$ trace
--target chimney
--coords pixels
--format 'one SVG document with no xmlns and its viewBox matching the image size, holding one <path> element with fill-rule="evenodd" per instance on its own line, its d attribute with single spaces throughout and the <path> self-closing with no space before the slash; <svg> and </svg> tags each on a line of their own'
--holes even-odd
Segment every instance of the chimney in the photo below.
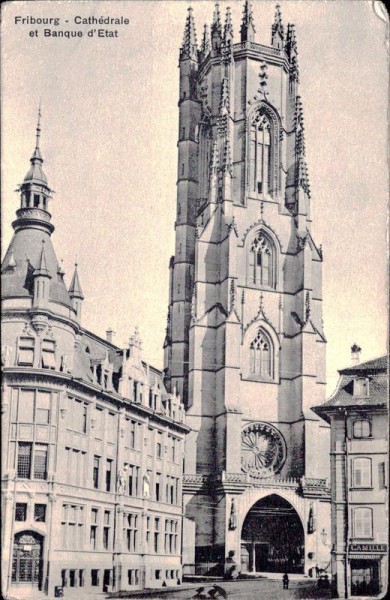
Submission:
<svg viewBox="0 0 390 600">
<path fill-rule="evenodd" d="M 358 365 L 360 362 L 360 357 L 361 351 L 362 349 L 355 343 L 351 348 L 351 360 L 352 366 Z"/>
<path fill-rule="evenodd" d="M 115 332 L 111 329 L 113 328 L 110 328 L 106 330 L 106 341 L 112 344 L 113 344 L 113 337 L 115 334 Z"/>
</svg>

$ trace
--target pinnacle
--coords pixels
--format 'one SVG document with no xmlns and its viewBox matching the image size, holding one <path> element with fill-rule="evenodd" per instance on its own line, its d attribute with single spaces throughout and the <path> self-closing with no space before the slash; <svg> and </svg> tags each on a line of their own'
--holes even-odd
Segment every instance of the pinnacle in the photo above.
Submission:
<svg viewBox="0 0 390 600">
<path fill-rule="evenodd" d="M 193 8 L 189 7 L 184 31 L 182 48 L 181 49 L 181 58 L 186 58 L 197 59 L 197 40 L 196 36 L 195 23 L 193 15 Z"/>
<path fill-rule="evenodd" d="M 284 35 L 284 28 L 282 22 L 282 17 L 279 5 L 276 5 L 274 22 L 272 26 L 271 44 L 276 47 L 281 48 L 283 47 Z"/>
<path fill-rule="evenodd" d="M 249 0 L 245 0 L 244 7 L 243 15 L 240 33 L 241 33 L 241 42 L 254 41 L 255 28 L 253 20 L 252 6 Z"/>
<path fill-rule="evenodd" d="M 224 29 L 224 39 L 225 45 L 228 41 L 233 39 L 233 27 L 232 22 L 231 11 L 230 7 L 227 7 L 226 12 L 225 22 Z"/>
<path fill-rule="evenodd" d="M 77 297 L 81 299 L 84 299 L 83 293 L 81 287 L 77 268 L 78 266 L 77 261 L 75 264 L 75 268 L 71 283 L 68 292 L 71 298 L 72 297 Z"/>
<path fill-rule="evenodd" d="M 213 14 L 213 19 L 211 29 L 213 35 L 216 31 L 221 37 L 222 32 L 222 28 L 220 15 L 219 4 L 217 3 L 216 2 Z"/>
<path fill-rule="evenodd" d="M 48 270 L 45 251 L 45 242 L 46 241 L 42 240 L 42 246 L 39 261 L 36 269 L 34 272 L 34 276 L 43 275 L 45 275 L 51 277 Z"/>
<path fill-rule="evenodd" d="M 202 42 L 201 47 L 201 51 L 204 57 L 205 57 L 209 54 L 211 46 L 209 28 L 207 24 L 205 24 L 204 27 Z"/>
</svg>

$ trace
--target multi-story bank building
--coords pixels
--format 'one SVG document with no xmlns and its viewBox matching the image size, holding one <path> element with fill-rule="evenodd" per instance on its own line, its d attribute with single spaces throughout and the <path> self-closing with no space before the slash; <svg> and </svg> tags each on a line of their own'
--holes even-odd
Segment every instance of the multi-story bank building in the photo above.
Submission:
<svg viewBox="0 0 390 600">
<path fill-rule="evenodd" d="M 256 39 L 254 17 L 250 4 L 246 1 L 239 34 L 234 34 L 229 8 L 223 24 L 216 4 L 210 31 L 206 25 L 201 43 L 198 47 L 192 8 L 188 13 L 179 60 L 180 82 L 176 234 L 175 254 L 171 259 L 168 328 L 165 344 L 166 382 L 170 390 L 177 389 L 184 400 L 190 432 L 186 444 L 184 487 L 185 526 L 183 559 L 185 572 L 205 572 L 222 563 L 231 552 L 242 571 L 306 572 L 311 568 L 329 566 L 329 547 L 319 535 L 323 528 L 330 533 L 329 462 L 329 427 L 310 408 L 325 401 L 325 338 L 322 319 L 322 252 L 311 234 L 311 195 L 305 156 L 305 131 L 302 103 L 299 93 L 298 55 L 294 24 L 283 25 L 278 6 L 268 41 Z"/>
<path fill-rule="evenodd" d="M 5 598 L 52 598 L 64 593 L 65 597 L 84 598 L 89 591 L 95 599 L 99 592 L 176 584 L 181 578 L 181 489 L 184 437 L 188 429 L 184 423 L 184 411 L 177 393 L 167 394 L 160 372 L 142 361 L 140 335 L 135 331 L 126 348 L 119 349 L 112 341 L 110 330 L 105 341 L 81 326 L 83 296 L 76 268 L 69 288 L 65 285 L 64 272 L 56 257 L 51 238 L 54 228 L 49 210 L 51 192 L 42 168 L 38 126 L 36 147 L 31 160 L 31 166 L 20 188 L 20 205 L 13 226 L 15 233 L 2 264 L 2 356 L 3 376 L 2 401 L 2 593 Z"/>
</svg>

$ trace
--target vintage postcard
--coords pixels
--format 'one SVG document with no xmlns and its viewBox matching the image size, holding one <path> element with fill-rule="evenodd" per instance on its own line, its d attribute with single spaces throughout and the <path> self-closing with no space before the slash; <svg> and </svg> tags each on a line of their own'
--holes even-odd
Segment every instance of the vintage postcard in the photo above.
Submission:
<svg viewBox="0 0 390 600">
<path fill-rule="evenodd" d="M 2 322 L 2 595 L 6 599 L 138 597 L 143 598 L 320 598 L 385 597 L 388 587 L 388 123 L 388 13 L 380 1 L 269 0 L 209 0 L 47 1 L 3 3 L 1 28 Z"/>
</svg>

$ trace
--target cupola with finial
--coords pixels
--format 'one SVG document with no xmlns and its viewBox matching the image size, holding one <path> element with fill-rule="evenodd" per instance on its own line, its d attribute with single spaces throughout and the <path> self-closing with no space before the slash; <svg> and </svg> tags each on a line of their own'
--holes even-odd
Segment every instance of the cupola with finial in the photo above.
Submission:
<svg viewBox="0 0 390 600">
<path fill-rule="evenodd" d="M 17 190 L 20 194 L 20 207 L 17 211 L 17 219 L 13 222 L 13 226 L 16 231 L 23 228 L 33 226 L 50 235 L 54 231 L 54 227 L 51 222 L 51 216 L 48 205 L 52 197 L 53 192 L 48 185 L 47 179 L 42 168 L 43 160 L 40 148 L 41 120 L 41 108 L 39 105 L 36 133 L 36 141 L 35 148 L 30 160 L 31 165 L 23 181 L 19 186 Z"/>
</svg>

